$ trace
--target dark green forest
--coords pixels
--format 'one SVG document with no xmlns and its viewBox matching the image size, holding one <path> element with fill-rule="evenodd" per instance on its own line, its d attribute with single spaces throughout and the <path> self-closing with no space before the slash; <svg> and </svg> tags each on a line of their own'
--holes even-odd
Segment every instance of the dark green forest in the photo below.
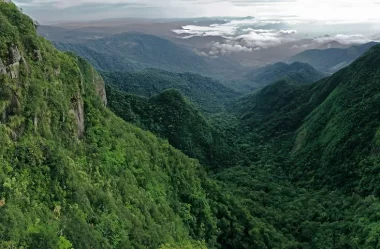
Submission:
<svg viewBox="0 0 380 249">
<path fill-rule="evenodd" d="M 49 42 L 36 34 L 36 24 L 13 4 L 0 2 L 0 248 L 162 248 L 279 249 L 380 248 L 380 201 L 379 197 L 380 135 L 380 46 L 374 47 L 348 67 L 331 76 L 310 84 L 300 84 L 289 78 L 282 79 L 256 92 L 243 97 L 207 78 L 191 74 L 181 74 L 150 70 L 130 73 L 102 72 L 106 82 L 88 62 L 74 54 L 60 52 Z"/>
<path fill-rule="evenodd" d="M 223 85 L 214 79 L 191 73 L 176 73 L 155 69 L 147 69 L 136 72 L 101 72 L 106 84 L 111 86 L 124 92 L 146 97 L 151 97 L 169 89 L 174 89 L 178 90 L 200 110 L 205 114 L 211 114 L 223 112 L 225 103 L 233 100 L 242 95 Z"/>
</svg>

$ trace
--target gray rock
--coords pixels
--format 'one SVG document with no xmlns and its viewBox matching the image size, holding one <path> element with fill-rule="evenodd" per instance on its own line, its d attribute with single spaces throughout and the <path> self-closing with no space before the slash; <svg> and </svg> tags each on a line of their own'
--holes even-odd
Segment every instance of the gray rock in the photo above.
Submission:
<svg viewBox="0 0 380 249">
<path fill-rule="evenodd" d="M 20 52 L 17 47 L 17 46 L 14 45 L 9 48 L 10 58 L 10 64 L 12 64 L 19 63 L 22 57 Z"/>
<path fill-rule="evenodd" d="M 82 138 L 84 134 L 85 129 L 84 118 L 84 104 L 80 94 L 78 92 L 78 94 L 77 98 L 72 100 L 72 104 L 74 108 L 74 109 L 70 111 L 75 117 L 77 125 L 77 134 L 79 138 Z"/>
<path fill-rule="evenodd" d="M 104 106 L 107 106 L 107 99 L 105 87 L 105 83 L 102 77 L 92 68 L 93 82 L 94 86 L 95 85 L 98 96 L 100 97 Z"/>
<path fill-rule="evenodd" d="M 6 66 L 4 65 L 1 59 L 0 60 L 0 75 L 7 74 Z"/>
<path fill-rule="evenodd" d="M 14 63 L 8 66 L 9 74 L 9 76 L 12 78 L 10 79 L 15 79 L 19 78 L 19 62 L 15 63 Z"/>
</svg>

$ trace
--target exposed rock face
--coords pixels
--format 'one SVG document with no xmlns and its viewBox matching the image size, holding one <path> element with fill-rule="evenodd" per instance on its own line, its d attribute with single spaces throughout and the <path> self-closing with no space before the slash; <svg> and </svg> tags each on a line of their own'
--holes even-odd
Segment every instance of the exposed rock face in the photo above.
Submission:
<svg viewBox="0 0 380 249">
<path fill-rule="evenodd" d="M 9 64 L 7 67 L 8 70 L 5 70 L 5 72 L 8 72 L 10 77 L 13 79 L 17 79 L 19 76 L 19 68 L 20 62 L 23 58 L 17 46 L 13 45 L 9 47 L 9 56 L 8 61 L 9 59 Z M 1 68 L 1 64 L 0 66 Z"/>
<path fill-rule="evenodd" d="M 19 63 L 22 57 L 20 52 L 17 47 L 18 46 L 13 45 L 11 47 L 10 45 L 9 51 L 10 59 L 9 57 L 10 63 L 11 64 Z"/>
<path fill-rule="evenodd" d="M 12 79 L 16 79 L 19 78 L 19 62 L 15 63 L 14 63 L 8 66 L 9 74 Z"/>
<path fill-rule="evenodd" d="M 85 128 L 84 119 L 85 121 L 84 112 L 84 104 L 80 94 L 78 93 L 77 97 L 72 99 L 73 110 L 71 110 L 72 113 L 75 117 L 77 125 L 77 134 L 79 138 L 82 138 L 84 134 Z"/>
<path fill-rule="evenodd" d="M 7 72 L 6 68 L 1 59 L 0 60 L 0 75 L 6 74 Z"/>
<path fill-rule="evenodd" d="M 93 84 L 95 85 L 96 89 L 96 90 L 102 101 L 105 107 L 107 104 L 107 100 L 105 87 L 105 83 L 101 76 L 93 69 L 92 68 L 93 80 Z"/>
</svg>

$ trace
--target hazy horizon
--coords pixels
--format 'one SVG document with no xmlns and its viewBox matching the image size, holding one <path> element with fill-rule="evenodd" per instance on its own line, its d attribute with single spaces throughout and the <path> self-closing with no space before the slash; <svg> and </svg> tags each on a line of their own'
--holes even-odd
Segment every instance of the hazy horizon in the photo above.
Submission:
<svg viewBox="0 0 380 249">
<path fill-rule="evenodd" d="M 377 14 L 380 9 L 380 1 L 376 0 L 363 0 L 359 1 L 349 0 L 319 0 L 315 1 L 309 0 L 255 0 L 251 1 L 245 0 L 170 0 L 166 1 L 162 0 L 112 0 L 108 1 L 92 0 L 18 0 L 13 1 L 28 14 L 40 22 L 48 24 L 55 23 L 77 21 L 89 21 L 116 18 L 151 18 L 155 19 L 160 18 L 189 18 L 212 17 L 241 17 L 252 16 L 260 18 L 287 20 L 328 22 L 341 23 L 380 23 L 380 16 Z"/>
<path fill-rule="evenodd" d="M 78 26 L 107 27 L 127 26 L 136 23 L 144 23 L 145 27 L 134 27 L 130 29 L 120 29 L 121 32 L 132 30 L 146 32 L 152 32 L 157 35 L 172 36 L 182 39 L 212 37 L 212 44 L 204 43 L 206 47 L 196 50 L 199 55 L 212 57 L 239 52 L 253 52 L 281 46 L 287 43 L 289 48 L 295 51 L 323 47 L 323 44 L 338 43 L 344 46 L 367 43 L 373 41 L 380 42 L 380 35 L 378 27 L 380 23 L 380 17 L 377 13 L 380 7 L 380 0 L 363 0 L 359 2 L 351 0 L 319 0 L 315 1 L 309 0 L 181 0 L 113 0 L 107 1 L 91 0 L 17 0 L 16 3 L 26 14 L 30 15 L 41 24 L 86 23 Z M 173 22 L 168 25 L 156 26 L 161 22 Z M 153 32 L 158 28 L 160 32 Z"/>
</svg>

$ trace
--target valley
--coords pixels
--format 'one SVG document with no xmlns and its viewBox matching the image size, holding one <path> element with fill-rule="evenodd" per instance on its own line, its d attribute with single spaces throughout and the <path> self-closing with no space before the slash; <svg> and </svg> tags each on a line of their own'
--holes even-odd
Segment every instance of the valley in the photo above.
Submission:
<svg viewBox="0 0 380 249">
<path fill-rule="evenodd" d="M 327 40 L 322 44 L 305 38 L 295 41 L 288 39 L 288 32 L 270 29 L 274 37 L 287 41 L 274 48 L 242 51 L 224 53 L 206 44 L 224 41 L 235 49 L 242 49 L 227 36 L 218 39 L 206 33 L 235 22 L 247 22 L 247 17 L 240 20 L 200 19 L 161 20 L 119 19 L 87 23 L 81 22 L 55 26 L 39 26 L 14 4 L 0 1 L 0 248 L 76 248 L 243 249 L 261 249 L 378 248 L 380 233 L 379 215 L 380 205 L 379 175 L 380 161 L 380 46 L 374 42 L 351 45 Z M 196 33 L 202 26 L 205 34 Z M 184 40 L 185 35 L 195 36 Z M 269 52 L 277 55 L 269 58 Z"/>
</svg>

